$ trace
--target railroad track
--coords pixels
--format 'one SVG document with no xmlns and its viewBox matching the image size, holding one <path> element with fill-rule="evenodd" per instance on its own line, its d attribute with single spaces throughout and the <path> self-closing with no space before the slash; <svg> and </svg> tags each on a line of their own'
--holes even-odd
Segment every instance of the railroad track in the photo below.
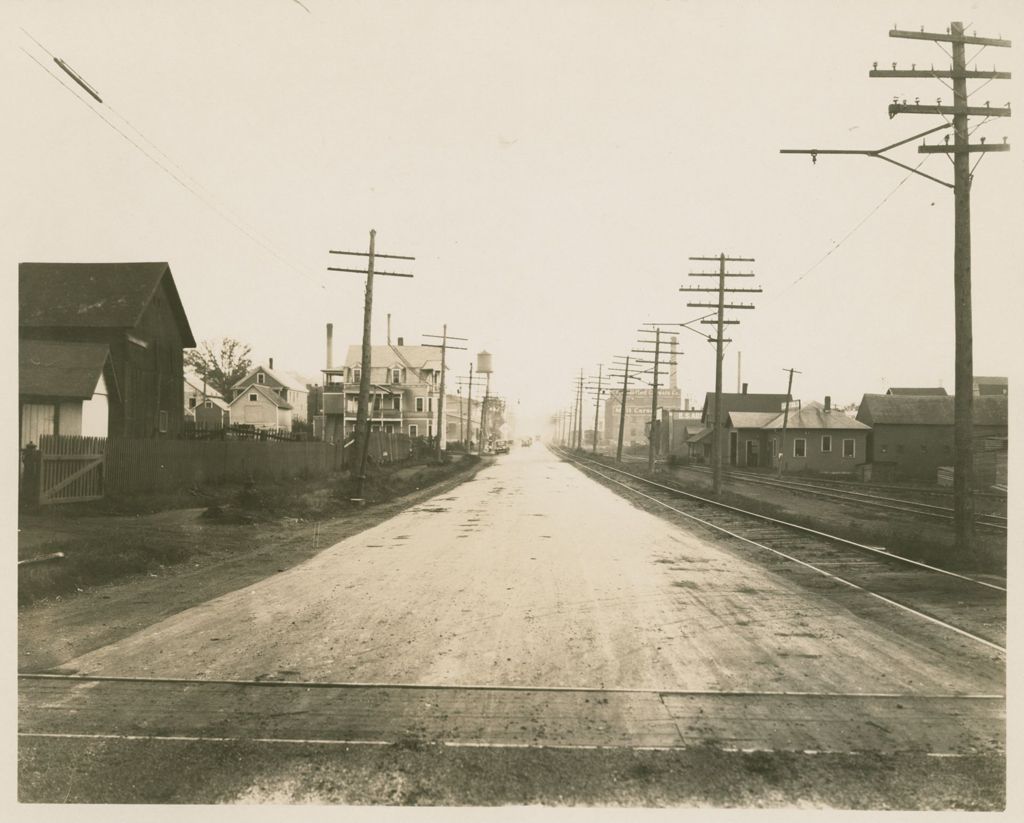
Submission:
<svg viewBox="0 0 1024 823">
<path fill-rule="evenodd" d="M 581 469 L 654 504 L 739 541 L 743 546 L 767 553 L 772 564 L 796 566 L 870 597 L 876 604 L 881 603 L 941 632 L 946 637 L 959 636 L 976 649 L 1005 655 L 1006 585 L 1002 578 L 962 574 L 894 554 L 882 548 L 867 545 L 715 501 L 554 447 L 555 454 Z"/>
<path fill-rule="evenodd" d="M 872 507 L 953 522 L 953 508 L 920 501 L 887 496 L 836 486 L 824 487 L 816 481 L 812 483 L 789 479 L 781 479 L 730 469 L 726 477 L 728 481 L 741 482 L 786 489 L 814 496 L 867 505 Z M 1007 517 L 998 514 L 980 513 L 975 516 L 976 525 L 1003 532 L 1007 531 Z M 686 470 L 702 473 L 710 473 L 711 469 L 689 466 Z"/>
</svg>

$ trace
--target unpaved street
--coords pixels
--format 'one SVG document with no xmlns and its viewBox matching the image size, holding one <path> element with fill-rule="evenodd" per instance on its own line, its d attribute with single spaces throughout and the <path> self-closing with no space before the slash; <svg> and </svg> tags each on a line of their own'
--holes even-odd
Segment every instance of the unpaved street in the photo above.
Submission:
<svg viewBox="0 0 1024 823">
<path fill-rule="evenodd" d="M 290 741 L 394 741 L 409 737 L 458 745 L 713 746 L 779 751 L 984 753 L 1001 751 L 1003 734 L 1003 661 L 935 628 L 908 632 L 905 614 L 868 619 L 845 608 L 830 586 L 809 587 L 711 540 L 640 510 L 541 448 L 518 449 L 461 486 L 348 539 L 290 570 L 182 612 L 131 636 L 64 663 L 58 673 L 136 681 L 22 679 L 22 730 L 28 737 L 76 732 L 104 739 L 109 735 Z"/>
</svg>

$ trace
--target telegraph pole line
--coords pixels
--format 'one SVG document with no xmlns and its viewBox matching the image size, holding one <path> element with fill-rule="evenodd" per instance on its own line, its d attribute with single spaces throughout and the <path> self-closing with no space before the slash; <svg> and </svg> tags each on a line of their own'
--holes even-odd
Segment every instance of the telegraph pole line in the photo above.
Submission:
<svg viewBox="0 0 1024 823">
<path fill-rule="evenodd" d="M 702 319 L 701 324 L 716 325 L 716 335 L 713 341 L 716 346 L 715 401 L 712 441 L 713 469 L 713 488 L 716 495 L 721 494 L 722 484 L 723 447 L 722 440 L 723 424 L 722 405 L 722 375 L 724 351 L 724 343 L 732 341 L 723 337 L 723 326 L 738 324 L 739 320 L 725 319 L 725 310 L 751 310 L 755 308 L 753 304 L 735 303 L 726 303 L 725 294 L 730 293 L 761 293 L 762 288 L 726 288 L 726 278 L 737 277 L 754 277 L 753 273 L 731 273 L 726 271 L 726 262 L 754 262 L 754 258 L 728 257 L 723 253 L 715 257 L 690 257 L 690 261 L 714 261 L 719 263 L 719 272 L 691 272 L 690 277 L 713 277 L 718 279 L 717 288 L 694 287 L 680 287 L 680 292 L 717 293 L 717 303 L 688 302 L 687 307 L 715 308 L 716 320 Z"/>
<path fill-rule="evenodd" d="M 780 448 L 778 458 L 778 469 L 777 474 L 781 479 L 783 471 L 783 462 L 785 458 L 785 441 L 788 422 L 788 416 L 792 390 L 793 373 L 803 373 L 791 368 L 782 370 L 789 373 L 784 413 L 784 417 L 780 443 Z"/>
<path fill-rule="evenodd" d="M 457 378 L 460 388 L 466 387 L 468 390 L 468 394 L 466 416 L 466 429 L 464 443 L 468 454 L 471 450 L 472 434 L 472 395 L 474 386 L 479 386 L 479 378 L 474 378 L 472 361 L 469 370 L 469 378 L 461 377 Z"/>
<path fill-rule="evenodd" d="M 622 456 L 624 433 L 624 427 L 626 411 L 629 382 L 631 378 L 630 371 L 630 358 L 627 354 L 625 358 L 623 374 L 623 384 L 620 407 L 620 416 L 618 434 L 616 457 L 617 462 L 622 462 Z M 634 375 L 631 379 L 636 379 Z"/>
<path fill-rule="evenodd" d="M 446 446 L 445 413 L 446 398 L 445 389 L 446 351 L 450 349 L 466 351 L 467 347 L 449 345 L 448 340 L 455 340 L 464 342 L 469 339 L 449 336 L 447 332 L 447 324 L 444 324 L 442 335 L 426 334 L 422 336 L 441 340 L 441 344 L 431 343 L 423 344 L 428 347 L 441 348 L 441 374 L 439 392 L 438 414 L 436 456 L 438 462 L 443 462 Z"/>
<path fill-rule="evenodd" d="M 577 418 L 575 448 L 578 452 L 582 450 L 582 430 L 583 390 L 584 374 L 581 368 L 578 383 L 576 414 Z"/>
<path fill-rule="evenodd" d="M 377 258 L 414 261 L 414 257 L 401 255 L 379 254 L 375 252 L 375 230 L 371 229 L 369 235 L 369 248 L 367 253 L 335 250 L 328 250 L 332 254 L 367 257 L 367 268 L 357 269 L 327 266 L 327 270 L 362 274 L 366 275 L 363 321 L 360 382 L 356 427 L 357 465 L 357 483 L 355 500 L 362 502 L 365 481 L 370 427 L 369 414 L 369 397 L 371 370 L 371 340 L 373 281 L 375 275 L 412 278 L 411 274 L 397 272 L 375 271 L 374 266 Z"/>
<path fill-rule="evenodd" d="M 862 154 L 878 157 L 883 151 L 943 129 L 953 128 L 953 146 L 947 133 L 942 144 L 920 144 L 918 154 L 953 154 L 954 179 L 952 184 L 898 163 L 902 167 L 954 190 L 954 277 L 955 379 L 954 424 L 954 524 L 956 552 L 964 558 L 974 558 L 973 355 L 971 288 L 970 190 L 974 171 L 982 158 L 970 167 L 970 154 L 1009 151 L 1005 136 L 1001 144 L 987 144 L 982 136 L 977 143 L 970 143 L 969 116 L 978 116 L 985 119 L 1011 116 L 1010 104 L 1000 107 L 970 105 L 967 80 L 985 80 L 983 86 L 994 80 L 1012 79 L 1009 72 L 969 70 L 967 66 L 966 45 L 1009 48 L 1012 41 L 965 34 L 963 22 L 953 21 L 944 34 L 891 29 L 889 37 L 952 44 L 951 65 L 949 69 L 918 70 L 913 63 L 910 69 L 879 69 L 875 62 L 868 76 L 872 78 L 952 79 L 953 106 L 943 105 L 940 97 L 935 104 L 922 104 L 919 97 L 911 104 L 897 98 L 887 107 L 890 119 L 899 114 L 926 114 L 953 117 L 951 121 L 875 152 L 853 152 L 810 150 L 782 150 L 786 153 L 810 154 L 814 162 L 819 154 Z"/>
<path fill-rule="evenodd" d="M 592 453 L 596 455 L 597 451 L 598 434 L 599 412 L 601 397 L 603 390 L 603 364 L 598 364 L 598 372 L 596 386 L 592 383 L 587 387 L 594 392 L 594 424 L 593 433 Z"/>
</svg>

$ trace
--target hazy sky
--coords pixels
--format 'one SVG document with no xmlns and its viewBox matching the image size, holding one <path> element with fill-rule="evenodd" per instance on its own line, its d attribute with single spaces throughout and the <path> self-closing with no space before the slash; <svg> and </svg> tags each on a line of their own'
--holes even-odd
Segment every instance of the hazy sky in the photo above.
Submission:
<svg viewBox="0 0 1024 823">
<path fill-rule="evenodd" d="M 335 323 L 336 355 L 360 338 L 363 282 L 358 275 L 328 273 L 329 248 L 365 249 L 370 228 L 377 229 L 378 251 L 416 256 L 413 280 L 377 280 L 373 342 L 383 342 L 388 311 L 394 334 L 414 343 L 448 323 L 450 333 L 469 338 L 470 353 L 452 353 L 453 374 L 466 374 L 470 354 L 485 348 L 495 355 L 494 390 L 518 402 L 521 420 L 540 420 L 570 402 L 572 376 L 631 348 L 641 322 L 689 321 L 699 315 L 679 292 L 695 254 L 756 257 L 757 310 L 741 313 L 726 360 L 725 387 L 735 389 L 737 353 L 751 391 L 782 392 L 788 366 L 799 369 L 794 396 L 845 403 L 892 385 L 953 385 L 952 192 L 877 159 L 782 157 L 779 148 L 878 148 L 941 123 L 935 116 L 886 117 L 891 97 L 952 98 L 938 80 L 869 80 L 871 62 L 945 66 L 949 61 L 936 44 L 888 38 L 890 27 L 943 31 L 955 19 L 982 35 L 1014 39 L 1017 49 L 984 49 L 977 67 L 1020 71 L 1024 6 L 1018 2 L 485 2 L 274 0 L 227 2 L 8 2 L 2 66 L 13 108 L 4 130 L 3 248 L 10 283 L 18 261 L 168 260 L 197 339 L 233 336 L 252 345 L 254 358 L 313 376 L 324 366 L 324 323 Z M 1013 376 L 1019 333 L 1024 145 L 984 158 L 973 186 L 975 372 Z M 697 399 L 714 386 L 713 350 L 695 334 L 683 332 L 679 379 L 685 395 Z M 76 100 L 23 51 L 60 73 L 21 27 L 98 89 L 105 105 Z M 1017 101 L 1016 80 L 991 82 L 974 100 Z M 989 122 L 975 136 L 1015 143 L 1013 118 Z M 951 180 L 951 163 L 937 154 L 921 170 Z M 193 190 L 189 190 L 86 107 L 104 116 Z M 893 155 L 911 166 L 922 160 L 911 144 Z"/>
</svg>

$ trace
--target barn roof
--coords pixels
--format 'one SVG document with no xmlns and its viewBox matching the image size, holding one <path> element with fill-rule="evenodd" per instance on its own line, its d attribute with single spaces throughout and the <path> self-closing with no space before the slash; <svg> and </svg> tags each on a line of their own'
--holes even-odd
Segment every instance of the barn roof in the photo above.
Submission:
<svg viewBox="0 0 1024 823">
<path fill-rule="evenodd" d="M 134 328 L 161 285 L 166 283 L 172 311 L 176 318 L 185 348 L 193 348 L 196 344 L 168 264 L 163 262 L 105 263 L 60 263 L 27 262 L 19 264 L 19 325 L 23 327 L 98 328 Z"/>
<path fill-rule="evenodd" d="M 864 394 L 858 413 L 857 419 L 872 426 L 880 424 L 895 425 L 953 425 L 955 398 L 951 396 L 911 396 Z M 998 395 L 978 396 L 973 399 L 974 425 L 989 426 L 1006 426 L 1008 417 L 1007 396 Z"/>
<path fill-rule="evenodd" d="M 107 344 L 24 339 L 19 342 L 19 395 L 27 395 L 85 400 L 92 397 L 109 357 L 109 350 Z M 116 393 L 116 385 L 108 385 L 108 391 Z M 112 371 L 110 376 L 112 384 L 113 376 Z"/>
</svg>

